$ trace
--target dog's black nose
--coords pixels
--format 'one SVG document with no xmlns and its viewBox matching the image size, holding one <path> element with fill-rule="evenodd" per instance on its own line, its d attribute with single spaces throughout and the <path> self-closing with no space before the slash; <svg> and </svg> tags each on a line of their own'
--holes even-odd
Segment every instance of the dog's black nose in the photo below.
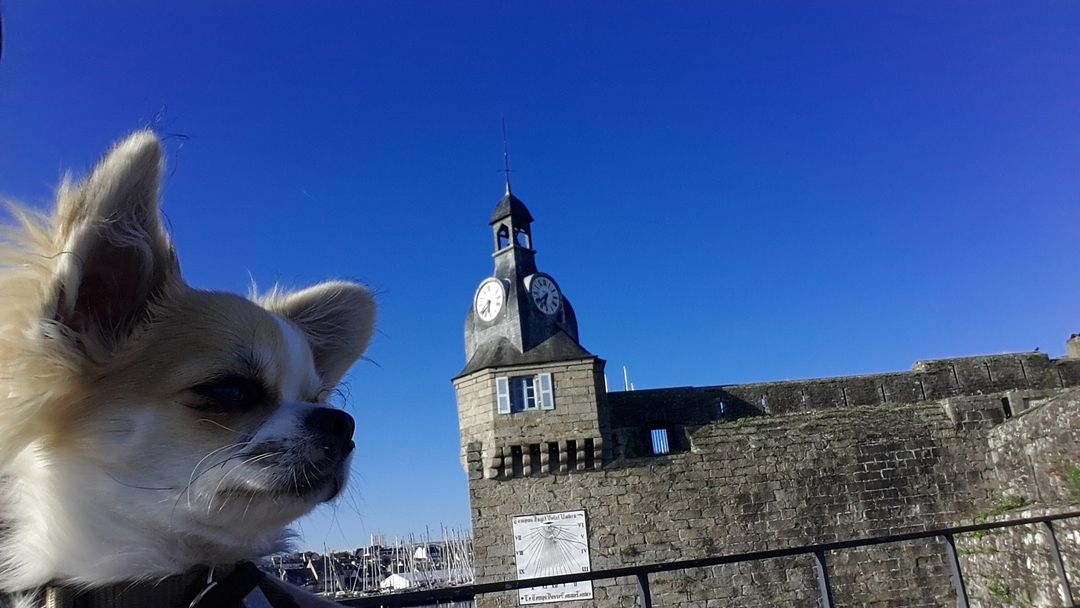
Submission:
<svg viewBox="0 0 1080 608">
<path fill-rule="evenodd" d="M 354 419 L 348 414 L 340 409 L 321 407 L 312 410 L 305 419 L 304 424 L 313 433 L 341 447 L 346 455 L 354 446 L 352 439 L 355 427 Z"/>
</svg>

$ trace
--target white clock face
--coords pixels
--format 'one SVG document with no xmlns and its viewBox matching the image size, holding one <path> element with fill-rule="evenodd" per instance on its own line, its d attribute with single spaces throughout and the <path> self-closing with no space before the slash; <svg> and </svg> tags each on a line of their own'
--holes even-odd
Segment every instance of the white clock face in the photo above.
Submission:
<svg viewBox="0 0 1080 608">
<path fill-rule="evenodd" d="M 477 316 L 485 322 L 493 320 L 503 308 L 505 296 L 503 287 L 500 281 L 496 279 L 490 279 L 482 283 L 476 294 L 474 305 Z"/>
<path fill-rule="evenodd" d="M 540 275 L 534 277 L 531 281 L 529 288 L 530 295 L 534 303 L 540 311 L 546 314 L 551 315 L 558 311 L 561 304 L 561 296 L 557 287 L 553 281 L 545 276 Z"/>
</svg>

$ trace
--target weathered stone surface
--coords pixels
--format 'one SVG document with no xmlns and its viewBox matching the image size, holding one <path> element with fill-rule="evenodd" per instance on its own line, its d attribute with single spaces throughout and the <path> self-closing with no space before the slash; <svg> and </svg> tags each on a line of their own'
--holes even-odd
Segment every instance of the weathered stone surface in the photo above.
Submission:
<svg viewBox="0 0 1080 608">
<path fill-rule="evenodd" d="M 1051 399 L 1035 400 L 1006 424 L 995 426 L 987 435 L 993 475 L 989 499 L 974 516 L 978 521 L 1033 516 L 1080 503 L 1080 391 L 1074 389 Z M 974 583 L 971 593 L 973 603 L 982 606 L 1072 606 L 1058 591 L 1058 582 L 1050 556 L 1048 532 L 1038 525 L 966 535 L 956 541 L 964 570 Z M 1074 596 L 1078 590 L 1075 582 L 1080 571 L 1080 520 L 1068 520 L 1054 523 L 1055 534 L 1071 578 Z"/>
<path fill-rule="evenodd" d="M 514 515 L 586 509 L 589 521 L 593 569 L 751 551 L 970 523 L 973 519 L 1004 516 L 1017 498 L 1042 511 L 1063 508 L 1080 500 L 1070 474 L 1080 483 L 1080 391 L 1063 389 L 1062 363 L 1035 353 L 918 363 L 911 373 L 790 382 L 604 394 L 601 367 L 593 360 L 536 367 L 553 373 L 565 412 L 526 412 L 535 416 L 494 416 L 490 385 L 498 370 L 457 380 L 462 414 L 463 461 L 469 466 L 479 581 L 515 578 L 510 521 Z M 955 601 L 943 548 L 936 540 L 837 553 L 828 557 L 836 600 L 839 606 L 952 606 Z M 817 583 L 810 559 L 782 559 L 654 577 L 653 590 L 657 606 L 809 606 L 817 603 Z M 975 605 L 1065 605 L 1053 596 L 1052 574 L 1039 531 L 959 539 Z M 488 445 L 565 444 L 567 437 L 582 437 L 583 422 L 603 440 L 602 465 L 590 470 L 563 469 L 561 474 L 479 477 Z M 649 456 L 644 429 L 662 422 L 680 431 L 686 444 L 674 454 Z M 596 582 L 594 603 L 605 606 L 636 605 L 636 583 L 628 581 Z M 1072 523 L 1058 532 L 1072 576 L 1080 575 L 1080 531 Z M 516 594 L 482 598 L 481 606 L 516 605 Z"/>
<path fill-rule="evenodd" d="M 462 440 L 462 463 L 469 471 L 468 444 L 479 443 L 480 468 L 489 479 L 550 473 L 551 468 L 561 471 L 594 469 L 602 464 L 602 435 L 599 403 L 603 401 L 603 361 L 591 356 L 580 360 L 486 369 L 455 379 L 455 387 L 458 398 L 459 423 Z M 555 408 L 551 410 L 538 409 L 507 414 L 497 413 L 495 381 L 499 377 L 532 376 L 544 372 L 552 375 Z M 526 474 L 526 460 L 529 466 Z"/>
<path fill-rule="evenodd" d="M 975 472 L 976 481 L 988 474 L 981 451 L 959 449 L 951 443 L 958 433 L 939 405 L 897 407 L 853 408 L 809 412 L 796 416 L 759 417 L 702 426 L 692 436 L 696 452 L 628 459 L 599 471 L 531 479 L 473 481 L 474 505 L 511 505 L 510 514 L 552 512 L 585 508 L 589 516 L 594 569 L 782 547 L 859 536 L 890 533 L 949 523 L 964 505 L 986 495 L 976 482 L 969 492 L 959 489 L 951 476 L 953 464 Z M 833 581 L 841 605 L 863 605 L 866 589 L 878 589 L 873 581 L 888 581 L 885 605 L 930 605 L 950 593 L 948 574 L 942 562 L 916 559 L 936 554 L 937 547 L 902 550 L 909 561 L 887 551 L 837 556 Z M 811 561 L 776 560 L 751 565 L 752 581 L 730 585 L 738 567 L 712 568 L 700 576 L 659 578 L 654 587 L 657 593 L 678 605 L 696 605 L 694 598 L 731 600 L 740 605 L 770 606 L 817 596 Z M 485 517 L 474 520 L 476 543 L 491 547 L 511 544 L 509 520 L 499 517 Z M 493 558 L 490 553 L 476 564 L 481 581 L 513 576 L 512 559 Z M 633 586 L 607 592 L 627 602 L 634 599 Z M 919 574 L 921 584 L 904 583 L 900 574 Z M 911 593 L 898 594 L 898 585 Z"/>
</svg>

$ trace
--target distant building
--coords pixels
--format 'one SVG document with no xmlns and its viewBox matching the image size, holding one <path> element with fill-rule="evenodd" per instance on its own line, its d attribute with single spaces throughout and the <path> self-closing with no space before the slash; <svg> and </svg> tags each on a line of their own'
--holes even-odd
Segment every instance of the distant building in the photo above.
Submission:
<svg viewBox="0 0 1080 608">
<path fill-rule="evenodd" d="M 1052 510 L 1080 502 L 1080 453 L 1080 370 L 1080 336 L 1069 339 L 1067 356 L 1056 360 L 1038 352 L 919 361 L 907 372 L 809 380 L 617 392 L 606 391 L 603 361 L 580 344 L 576 315 L 560 285 L 537 266 L 532 214 L 508 188 L 490 219 L 494 271 L 476 287 L 465 323 L 465 367 L 454 379 L 459 415 L 462 463 L 468 471 L 478 583 L 759 550 L 959 524 L 1000 515 L 1007 509 Z M 950 573 L 940 542 L 915 542 L 839 554 L 831 564 L 834 590 L 840 605 L 955 606 Z M 655 577 L 653 590 L 659 606 L 739 606 L 816 605 L 817 584 L 811 559 L 778 559 Z M 972 599 L 992 603 L 1006 575 L 1010 592 L 1037 605 L 1057 605 L 1043 538 L 1003 532 L 991 538 L 961 539 Z M 636 586 L 608 581 L 559 589 L 480 598 L 479 607 L 588 599 L 603 607 L 636 603 Z M 692 265 L 709 261 L 681 260 L 688 293 L 694 291 Z M 1049 297 L 1053 294 L 1011 294 L 1004 276 L 1000 297 Z M 918 286 L 918 268 L 892 279 Z M 687 217 L 687 233 L 712 231 Z M 1066 548 L 1071 565 L 1080 563 L 1080 549 Z M 680 358 L 680 344 L 670 344 L 670 357 Z M 604 289 L 603 285 L 578 285 L 575 289 Z M 658 316 L 640 323 L 664 323 Z"/>
<path fill-rule="evenodd" d="M 431 571 L 418 571 L 402 573 L 395 573 L 388 576 L 379 584 L 380 590 L 387 591 L 446 586 L 448 579 L 448 573 L 444 570 L 435 570 Z"/>
</svg>

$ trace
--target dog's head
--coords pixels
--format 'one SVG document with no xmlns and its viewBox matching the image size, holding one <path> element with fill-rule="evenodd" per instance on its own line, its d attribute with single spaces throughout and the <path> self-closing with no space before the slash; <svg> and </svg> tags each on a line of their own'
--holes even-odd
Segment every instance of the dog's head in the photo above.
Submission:
<svg viewBox="0 0 1080 608">
<path fill-rule="evenodd" d="M 8 477 L 40 475 L 40 481 L 15 480 L 37 493 L 40 510 L 62 512 L 58 534 L 40 542 L 85 545 L 102 533 L 135 553 L 145 549 L 131 546 L 146 536 L 145 562 L 170 561 L 155 554 L 165 543 L 186 547 L 188 559 L 201 562 L 238 559 L 267 548 L 287 523 L 337 494 L 343 486 L 353 445 L 353 418 L 326 402 L 346 371 L 362 354 L 373 331 L 374 303 L 368 291 L 350 282 L 328 282 L 291 294 L 278 289 L 254 301 L 231 294 L 197 290 L 182 281 L 176 256 L 160 217 L 159 194 L 163 163 L 160 141 L 149 132 L 139 132 L 116 146 L 82 184 L 61 186 L 55 215 L 39 220 L 25 216 L 13 244 L 7 245 L 0 309 L 0 376 L 8 376 L 0 388 L 0 473 L 6 465 Z M 32 518 L 31 514 L 8 513 L 8 518 Z"/>
</svg>

